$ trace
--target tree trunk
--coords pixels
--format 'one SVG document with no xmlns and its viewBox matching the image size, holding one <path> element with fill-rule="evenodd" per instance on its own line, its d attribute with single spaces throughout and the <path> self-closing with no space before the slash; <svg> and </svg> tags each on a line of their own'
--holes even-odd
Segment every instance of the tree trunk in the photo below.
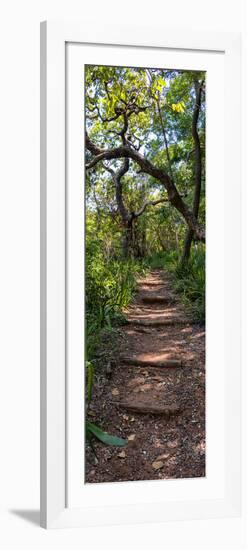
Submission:
<svg viewBox="0 0 247 550">
<path fill-rule="evenodd" d="M 146 254 L 146 231 L 145 227 L 140 226 L 138 222 L 138 218 L 134 218 L 133 223 L 133 236 L 134 234 L 133 243 L 134 257 L 137 258 L 144 258 Z"/>
<path fill-rule="evenodd" d="M 126 259 L 135 257 L 134 256 L 134 220 L 132 216 L 124 225 L 124 229 L 123 248 L 123 255 Z"/>
<path fill-rule="evenodd" d="M 132 213 L 132 217 L 124 225 L 123 251 L 124 258 L 141 258 L 145 257 L 146 253 L 146 234 L 145 229 L 138 228 L 137 218 Z"/>
<path fill-rule="evenodd" d="M 183 251 L 182 258 L 182 263 L 184 263 L 188 261 L 190 257 L 191 246 L 194 234 L 194 232 L 190 229 L 188 229 L 185 238 Z"/>
<path fill-rule="evenodd" d="M 194 83 L 195 87 L 196 96 L 195 101 L 195 105 L 192 122 L 192 135 L 194 142 L 194 177 L 195 187 L 193 205 L 193 213 L 196 220 L 198 219 L 199 208 L 200 204 L 201 184 L 202 165 L 201 154 L 200 140 L 197 125 L 200 111 L 201 103 L 202 86 L 203 82 L 199 83 L 199 81 L 195 79 Z M 188 227 L 185 239 L 183 252 L 181 262 L 184 263 L 188 261 L 190 256 L 191 247 L 192 241 L 194 237 L 194 230 Z"/>
</svg>

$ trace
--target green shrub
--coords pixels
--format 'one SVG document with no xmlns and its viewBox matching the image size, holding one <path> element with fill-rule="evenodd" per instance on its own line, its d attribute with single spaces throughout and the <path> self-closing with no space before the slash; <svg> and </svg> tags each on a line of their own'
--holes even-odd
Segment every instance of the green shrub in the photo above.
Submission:
<svg viewBox="0 0 247 550">
<path fill-rule="evenodd" d="M 205 271 L 205 245 L 201 244 L 194 244 L 191 250 L 191 255 L 189 261 L 183 264 L 181 262 L 181 255 L 179 251 L 175 250 L 167 252 L 161 252 L 157 254 L 149 259 L 149 264 L 151 268 L 160 268 L 165 269 L 172 274 L 172 280 L 175 290 L 180 294 L 187 311 L 197 322 L 205 322 L 205 286 L 206 282 Z"/>
<path fill-rule="evenodd" d="M 99 341 L 101 330 L 105 327 L 112 328 L 113 323 L 118 324 L 124 322 L 124 316 L 121 310 L 128 305 L 132 297 L 136 287 L 136 278 L 145 273 L 145 265 L 139 261 L 135 260 L 111 259 L 106 259 L 99 244 L 91 241 L 86 250 L 86 340 L 87 360 L 91 359 L 94 353 L 95 348 Z"/>
</svg>

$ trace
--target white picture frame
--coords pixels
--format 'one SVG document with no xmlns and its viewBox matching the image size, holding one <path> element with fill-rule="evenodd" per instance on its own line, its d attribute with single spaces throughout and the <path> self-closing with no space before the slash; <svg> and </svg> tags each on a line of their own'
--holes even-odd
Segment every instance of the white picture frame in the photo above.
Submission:
<svg viewBox="0 0 247 550">
<path fill-rule="evenodd" d="M 202 33 L 160 28 L 146 29 L 142 27 L 111 27 L 102 29 L 98 24 L 91 30 L 81 23 L 56 23 L 41 23 L 41 526 L 48 528 L 147 522 L 160 522 L 173 519 L 239 517 L 241 512 L 241 485 L 240 454 L 241 432 L 240 365 L 240 198 L 241 164 L 240 156 L 241 142 L 240 128 L 241 106 L 240 102 L 241 52 L 241 36 L 237 33 Z M 190 499 L 188 482 L 183 496 L 178 498 L 176 494 L 168 500 L 156 499 L 154 491 L 148 501 L 135 498 L 135 489 L 132 490 L 131 502 L 118 505 L 116 501 L 111 504 L 101 499 L 101 504 L 96 506 L 88 505 L 85 497 L 82 507 L 68 505 L 68 420 L 67 416 L 68 378 L 66 341 L 69 305 L 66 297 L 67 287 L 66 219 L 68 191 L 66 184 L 68 176 L 68 168 L 65 161 L 68 124 L 66 117 L 66 48 L 68 44 L 103 45 L 134 47 L 140 50 L 151 49 L 220 54 L 224 56 L 225 74 L 234 74 L 234 81 L 230 78 L 225 86 L 224 119 L 225 130 L 224 155 L 224 209 L 226 217 L 231 212 L 232 225 L 224 225 L 225 240 L 229 249 L 225 257 L 225 297 L 227 296 L 227 314 L 225 320 L 224 344 L 225 348 L 223 397 L 225 402 L 223 421 L 225 428 L 223 478 L 220 496 L 202 497 L 196 492 Z M 232 193 L 232 181 L 234 181 L 234 193 Z M 156 483 L 157 490 L 160 485 L 162 481 Z"/>
</svg>

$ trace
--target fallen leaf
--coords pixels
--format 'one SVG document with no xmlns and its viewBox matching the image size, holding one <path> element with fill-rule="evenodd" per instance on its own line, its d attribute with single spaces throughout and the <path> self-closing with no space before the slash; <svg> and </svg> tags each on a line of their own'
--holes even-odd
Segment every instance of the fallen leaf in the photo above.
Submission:
<svg viewBox="0 0 247 550">
<path fill-rule="evenodd" d="M 96 415 L 96 413 L 94 411 L 90 410 L 88 412 L 89 417 L 90 416 L 91 416 L 95 417 Z"/>
<path fill-rule="evenodd" d="M 156 460 L 156 461 L 160 461 L 165 460 L 171 455 L 169 453 L 166 453 L 159 455 Z"/>
<path fill-rule="evenodd" d="M 153 469 L 157 470 L 161 469 L 164 465 L 165 464 L 161 461 L 154 461 L 152 464 Z"/>
<path fill-rule="evenodd" d="M 111 393 L 112 393 L 113 396 L 118 396 L 119 394 L 119 390 L 116 388 L 114 388 Z"/>
<path fill-rule="evenodd" d="M 123 415 L 123 419 L 127 421 L 128 419 L 129 421 L 129 417 L 127 415 Z"/>
<path fill-rule="evenodd" d="M 118 455 L 119 458 L 126 458 L 126 454 L 125 451 L 121 451 Z"/>
<path fill-rule="evenodd" d="M 136 436 L 134 435 L 136 434 L 133 434 L 129 435 L 127 439 L 130 441 L 134 441 Z"/>
<path fill-rule="evenodd" d="M 130 422 L 134 422 L 135 420 L 135 418 L 133 416 L 130 421 Z"/>
</svg>

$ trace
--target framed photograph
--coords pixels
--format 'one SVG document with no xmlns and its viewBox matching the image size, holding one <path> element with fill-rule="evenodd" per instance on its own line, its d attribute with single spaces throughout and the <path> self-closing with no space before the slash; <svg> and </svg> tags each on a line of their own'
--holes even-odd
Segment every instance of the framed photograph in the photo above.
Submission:
<svg viewBox="0 0 247 550">
<path fill-rule="evenodd" d="M 41 525 L 47 528 L 168 521 L 178 519 L 240 517 L 241 511 L 240 261 L 241 121 L 241 35 L 236 33 L 199 33 L 159 27 L 148 29 L 141 27 L 89 28 L 81 23 L 41 23 Z"/>
</svg>

